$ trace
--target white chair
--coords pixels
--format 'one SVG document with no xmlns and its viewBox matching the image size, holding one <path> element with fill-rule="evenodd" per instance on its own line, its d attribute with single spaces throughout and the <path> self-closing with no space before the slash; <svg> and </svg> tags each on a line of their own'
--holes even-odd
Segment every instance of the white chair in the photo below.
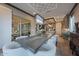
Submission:
<svg viewBox="0 0 79 59">
<path fill-rule="evenodd" d="M 39 56 L 55 56 L 56 54 L 56 42 L 58 41 L 58 37 L 59 36 L 55 35 L 50 38 L 52 39 L 49 39 L 46 43 L 41 46 L 43 47 L 40 47 L 39 51 L 34 55 Z M 41 50 L 42 48 L 42 52 Z"/>
<path fill-rule="evenodd" d="M 54 45 L 48 46 L 50 45 L 43 45 L 35 55 L 36 56 L 55 56 L 56 54 L 56 46 Z"/>
<path fill-rule="evenodd" d="M 54 45 L 53 44 L 50 48 L 50 46 L 45 44 L 46 45 L 42 45 L 37 52 L 38 53 L 35 53 L 31 52 L 28 48 L 27 52 L 28 56 L 55 56 L 56 54 L 56 46 Z M 52 47 L 52 48 L 51 49 L 51 47 Z"/>
<path fill-rule="evenodd" d="M 27 55 L 27 50 L 24 49 L 24 47 L 23 49 L 19 43 L 12 41 L 14 42 L 11 42 L 5 45 L 4 46 L 2 50 L 3 50 L 3 55 L 6 56 L 27 56 L 28 54 Z"/>
<path fill-rule="evenodd" d="M 56 44 L 58 41 L 58 35 L 55 35 L 51 37 L 52 38 L 48 40 L 48 44 L 52 45 L 51 44 L 57 45 Z"/>
</svg>

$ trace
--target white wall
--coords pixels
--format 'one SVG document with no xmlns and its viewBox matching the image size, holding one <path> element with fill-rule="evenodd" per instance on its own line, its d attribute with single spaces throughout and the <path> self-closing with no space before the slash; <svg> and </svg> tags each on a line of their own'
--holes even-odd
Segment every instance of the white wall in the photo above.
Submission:
<svg viewBox="0 0 79 59">
<path fill-rule="evenodd" d="M 36 35 L 36 21 L 32 19 L 31 22 L 31 36 Z"/>
<path fill-rule="evenodd" d="M 63 15 L 62 17 L 56 18 L 55 17 L 56 21 L 56 34 L 61 35 L 62 31 L 62 27 Z"/>
<path fill-rule="evenodd" d="M 61 22 L 57 22 L 56 25 L 56 34 L 61 35 L 62 30 L 62 26 Z"/>
<path fill-rule="evenodd" d="M 11 37 L 12 31 L 11 32 L 12 28 L 12 11 L 9 9 L 5 7 L 0 5 L 0 50 L 2 48 L 4 44 L 9 43 L 11 41 Z"/>
</svg>

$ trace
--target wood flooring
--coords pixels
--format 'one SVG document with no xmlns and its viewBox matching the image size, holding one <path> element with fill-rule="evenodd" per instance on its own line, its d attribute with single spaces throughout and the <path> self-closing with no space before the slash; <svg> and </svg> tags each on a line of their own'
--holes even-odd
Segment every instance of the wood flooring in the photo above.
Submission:
<svg viewBox="0 0 79 59">
<path fill-rule="evenodd" d="M 63 37 L 59 37 L 57 47 L 58 53 L 59 51 L 58 55 L 61 56 L 72 56 L 72 52 L 69 47 L 69 40 L 63 39 Z"/>
</svg>

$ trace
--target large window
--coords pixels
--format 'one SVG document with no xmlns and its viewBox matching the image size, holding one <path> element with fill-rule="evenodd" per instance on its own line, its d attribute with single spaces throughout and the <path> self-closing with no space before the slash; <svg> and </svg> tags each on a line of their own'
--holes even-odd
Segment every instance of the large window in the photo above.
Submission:
<svg viewBox="0 0 79 59">
<path fill-rule="evenodd" d="M 12 36 L 15 37 L 21 36 L 25 36 L 30 34 L 30 29 L 31 31 L 30 26 L 31 28 L 30 24 L 30 21 L 26 19 L 21 18 L 17 16 L 13 16 L 12 25 Z"/>
<path fill-rule="evenodd" d="M 70 32 L 75 32 L 76 31 L 75 24 L 75 16 L 70 16 L 69 27 Z"/>
</svg>

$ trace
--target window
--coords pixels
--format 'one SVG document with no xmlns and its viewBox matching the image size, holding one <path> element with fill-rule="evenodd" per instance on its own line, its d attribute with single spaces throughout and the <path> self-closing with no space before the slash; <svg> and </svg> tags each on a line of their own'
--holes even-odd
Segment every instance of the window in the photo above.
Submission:
<svg viewBox="0 0 79 59">
<path fill-rule="evenodd" d="M 75 27 L 75 17 L 73 15 L 72 17 L 70 16 L 69 28 L 70 32 L 75 32 L 76 28 Z"/>
<path fill-rule="evenodd" d="M 15 37 L 21 36 L 25 36 L 30 34 L 30 29 L 31 31 L 30 26 L 31 28 L 30 21 L 29 20 L 21 18 L 17 16 L 13 16 L 12 25 L 12 36 Z"/>
</svg>

